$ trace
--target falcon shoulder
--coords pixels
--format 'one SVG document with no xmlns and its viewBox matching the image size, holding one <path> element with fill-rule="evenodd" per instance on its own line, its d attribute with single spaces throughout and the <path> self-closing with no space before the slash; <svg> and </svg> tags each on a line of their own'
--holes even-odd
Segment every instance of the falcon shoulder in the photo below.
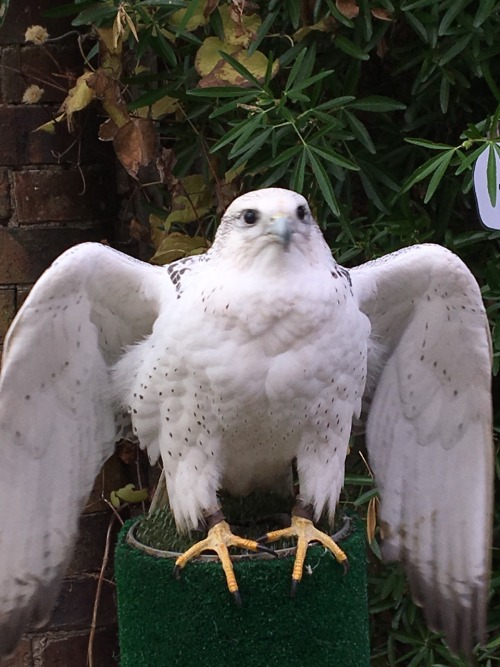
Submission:
<svg viewBox="0 0 500 667">
<path fill-rule="evenodd" d="M 164 269 L 138 262 L 106 246 L 88 243 L 69 249 L 47 270 L 33 288 L 11 327 L 5 343 L 2 373 L 0 377 L 0 505 L 2 512 L 0 527 L 0 655 L 11 652 L 29 623 L 40 625 L 47 620 L 59 589 L 59 584 L 71 554 L 79 516 L 100 466 L 113 450 L 116 433 L 113 401 L 110 388 L 109 365 L 119 358 L 124 348 L 149 334 L 162 303 L 175 298 L 175 290 Z"/>
<path fill-rule="evenodd" d="M 452 650 L 470 653 L 475 642 L 484 638 L 489 581 L 492 526 L 493 456 L 491 400 L 491 345 L 487 320 L 478 284 L 463 262 L 451 252 L 434 245 L 420 245 L 409 248 L 351 270 L 353 289 L 361 310 L 369 317 L 372 325 L 372 344 L 368 373 L 370 379 L 364 399 L 368 412 L 366 427 L 367 449 L 381 497 L 381 518 L 384 558 L 402 562 L 407 573 L 413 597 L 423 607 L 428 625 L 436 631 L 443 631 Z"/>
</svg>

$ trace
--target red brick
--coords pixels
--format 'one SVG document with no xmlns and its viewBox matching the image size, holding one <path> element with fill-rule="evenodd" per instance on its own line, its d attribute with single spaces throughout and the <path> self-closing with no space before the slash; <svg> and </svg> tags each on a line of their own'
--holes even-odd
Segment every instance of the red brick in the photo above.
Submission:
<svg viewBox="0 0 500 667">
<path fill-rule="evenodd" d="M 2 342 L 13 319 L 15 314 L 15 300 L 16 296 L 14 288 L 0 288 L 0 342 Z"/>
<path fill-rule="evenodd" d="M 33 640 L 34 652 L 37 656 L 36 667 L 87 667 L 87 650 L 89 638 L 89 632 L 81 633 L 61 633 L 49 634 Z M 93 646 L 93 667 L 113 667 L 118 664 L 118 644 L 116 627 L 111 627 L 96 630 Z"/>
<path fill-rule="evenodd" d="M 5 22 L 0 30 L 0 44 L 4 44 L 23 43 L 26 29 L 32 25 L 42 25 L 47 29 L 51 37 L 55 37 L 65 33 L 71 29 L 71 21 L 73 17 L 51 18 L 44 17 L 43 14 L 46 10 L 54 8 L 61 5 L 67 4 L 67 0 L 31 0 L 28 2 L 11 2 L 5 18 Z"/>
<path fill-rule="evenodd" d="M 74 84 L 77 77 L 84 71 L 84 63 L 76 42 L 74 45 L 64 46 L 57 44 L 48 44 L 43 47 L 32 45 L 22 47 L 14 46 L 2 49 L 0 56 L 0 64 L 2 99 L 4 103 L 22 103 L 24 92 L 28 86 L 35 84 L 44 90 L 40 101 L 44 104 L 49 103 L 60 103 L 66 96 L 68 91 Z"/>
<path fill-rule="evenodd" d="M 98 241 L 110 236 L 110 229 L 102 226 L 90 229 L 54 229 L 16 229 L 0 228 L 0 284 L 33 283 L 52 262 L 65 250 L 72 246 L 85 241 Z"/>
<path fill-rule="evenodd" d="M 8 170 L 0 168 L 0 219 L 5 219 L 9 217 L 10 213 L 10 192 L 8 174 Z"/>
<path fill-rule="evenodd" d="M 32 661 L 31 642 L 28 637 L 23 638 L 13 656 L 8 659 L 0 660 L 0 667 L 32 667 L 33 663 Z"/>
<path fill-rule="evenodd" d="M 82 515 L 80 519 L 78 540 L 75 546 L 73 557 L 68 570 L 68 576 L 86 573 L 97 573 L 101 570 L 106 544 L 106 538 L 108 529 L 113 516 L 112 512 L 108 508 L 108 511 Z M 107 564 L 108 571 L 113 563 L 114 546 L 120 526 L 118 521 L 114 519 L 110 537 L 110 543 L 109 558 Z"/>
<path fill-rule="evenodd" d="M 32 285 L 28 285 L 24 286 L 18 286 L 16 290 L 16 310 L 19 310 L 23 304 L 32 288 Z"/>
<path fill-rule="evenodd" d="M 50 630 L 69 630 L 87 628 L 91 625 L 98 581 L 96 577 L 86 577 L 84 578 L 70 578 L 63 581 L 62 587 L 50 620 Z M 102 626 L 113 623 L 116 617 L 115 586 L 105 579 L 102 586 L 97 615 L 97 625 Z"/>
<path fill-rule="evenodd" d="M 88 168 L 80 170 L 76 169 L 27 170 L 13 173 L 12 198 L 16 211 L 17 223 L 31 223 L 51 221 L 79 221 L 92 222 L 112 213 L 114 208 L 114 184 L 113 173 L 107 173 L 102 170 Z"/>
<path fill-rule="evenodd" d="M 36 131 L 37 128 L 53 119 L 57 114 L 57 107 L 21 106 L 0 106 L 0 128 L 15 128 L 15 131 L 0 131 L 0 165 L 16 165 L 58 164 L 61 159 L 67 162 L 83 164 L 90 162 L 97 163 L 112 163 L 112 145 L 98 141 L 98 128 L 100 121 L 94 110 L 78 113 L 75 117 L 75 130 L 73 134 L 68 133 L 66 123 L 61 123 L 56 126 L 54 135 L 41 131 Z"/>
</svg>

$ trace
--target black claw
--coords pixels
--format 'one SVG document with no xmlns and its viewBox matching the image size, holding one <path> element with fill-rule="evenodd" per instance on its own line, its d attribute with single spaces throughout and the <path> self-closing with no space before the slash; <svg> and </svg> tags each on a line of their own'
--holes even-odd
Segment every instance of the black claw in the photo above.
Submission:
<svg viewBox="0 0 500 667">
<path fill-rule="evenodd" d="M 181 572 L 182 568 L 180 566 L 176 565 L 175 565 L 173 570 L 173 574 L 174 578 L 178 581 L 181 580 Z"/>
<path fill-rule="evenodd" d="M 295 579 L 292 578 L 291 588 L 290 593 L 290 597 L 295 598 L 299 581 Z"/>
<path fill-rule="evenodd" d="M 268 535 L 266 534 L 256 539 L 256 543 L 257 542 L 261 544 L 269 542 L 268 541 Z"/>
<path fill-rule="evenodd" d="M 232 593 L 233 599 L 235 603 L 238 607 L 241 607 L 242 605 L 241 594 L 240 596 L 239 590 L 237 590 Z"/>
<path fill-rule="evenodd" d="M 260 553 L 261 552 L 267 553 L 275 557 L 279 557 L 278 556 L 277 552 L 273 549 L 265 546 L 259 543 L 257 549 Z"/>
<path fill-rule="evenodd" d="M 343 576 L 346 576 L 349 571 L 350 567 L 349 562 L 347 559 L 342 562 L 343 570 Z"/>
</svg>

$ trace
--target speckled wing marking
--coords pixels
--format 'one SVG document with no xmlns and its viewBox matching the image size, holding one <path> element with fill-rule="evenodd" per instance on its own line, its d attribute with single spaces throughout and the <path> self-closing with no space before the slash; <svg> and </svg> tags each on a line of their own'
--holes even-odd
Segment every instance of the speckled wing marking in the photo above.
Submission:
<svg viewBox="0 0 500 667">
<path fill-rule="evenodd" d="M 167 267 L 167 272 L 176 290 L 177 298 L 180 298 L 183 292 L 182 280 L 182 276 L 191 271 L 194 267 L 199 265 L 201 262 L 205 262 L 209 259 L 209 255 L 206 253 L 200 255 L 190 256 L 183 258 L 172 263 Z"/>
<path fill-rule="evenodd" d="M 383 553 L 388 560 L 402 560 L 409 578 L 413 596 L 424 608 L 428 626 L 444 633 L 452 650 L 470 653 L 475 642 L 484 636 L 489 576 L 492 521 L 493 457 L 490 396 L 491 364 L 489 331 L 478 285 L 464 264 L 453 254 L 439 246 L 423 245 L 409 248 L 351 270 L 354 292 L 362 310 L 371 319 L 374 342 L 369 368 L 373 377 L 368 391 L 371 404 L 367 424 L 367 441 L 370 460 L 381 496 L 381 517 L 384 535 Z"/>
</svg>

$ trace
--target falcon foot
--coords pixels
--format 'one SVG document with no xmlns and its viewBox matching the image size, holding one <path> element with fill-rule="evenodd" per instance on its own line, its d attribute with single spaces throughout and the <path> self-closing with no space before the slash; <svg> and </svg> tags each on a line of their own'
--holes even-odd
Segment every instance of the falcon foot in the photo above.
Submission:
<svg viewBox="0 0 500 667">
<path fill-rule="evenodd" d="M 330 536 L 316 528 L 311 520 L 302 516 L 292 515 L 292 522 L 289 528 L 282 529 L 267 533 L 267 534 L 258 540 L 261 542 L 273 542 L 282 538 L 297 537 L 297 547 L 292 576 L 291 592 L 291 596 L 295 597 L 297 586 L 302 578 L 306 553 L 309 543 L 314 542 L 318 542 L 331 551 L 338 562 L 343 565 L 345 574 L 348 570 L 348 562 L 346 554 L 340 548 Z"/>
<path fill-rule="evenodd" d="M 218 556 L 223 568 L 226 578 L 228 588 L 234 599 L 237 605 L 241 605 L 241 599 L 228 548 L 232 546 L 253 551 L 260 551 L 276 555 L 273 550 L 253 540 L 246 539 L 233 534 L 228 524 L 225 520 L 221 520 L 212 526 L 209 530 L 206 538 L 198 542 L 177 558 L 174 569 L 174 576 L 180 580 L 181 571 L 189 561 L 198 556 L 205 551 L 214 551 Z"/>
</svg>

